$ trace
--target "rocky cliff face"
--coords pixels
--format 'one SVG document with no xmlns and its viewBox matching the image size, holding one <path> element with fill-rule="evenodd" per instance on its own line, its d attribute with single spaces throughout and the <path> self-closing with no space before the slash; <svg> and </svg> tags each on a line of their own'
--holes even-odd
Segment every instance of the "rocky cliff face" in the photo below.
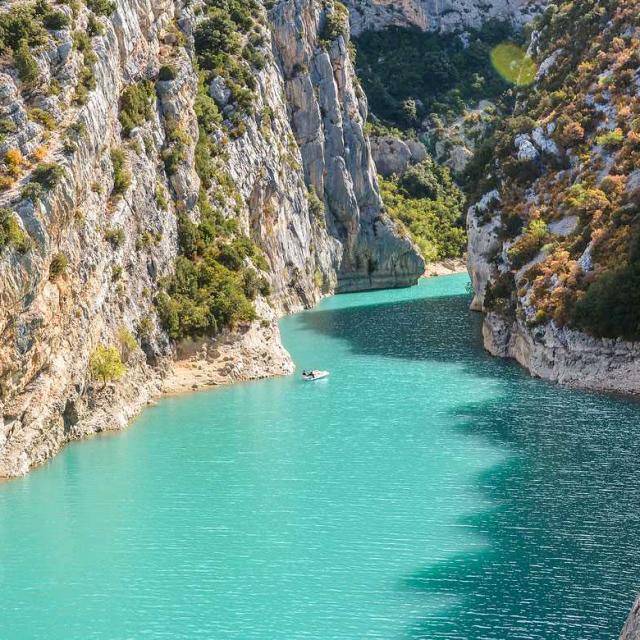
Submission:
<svg viewBox="0 0 640 640">
<path fill-rule="evenodd" d="M 293 366 L 280 344 L 276 321 L 278 315 L 311 305 L 329 292 L 414 284 L 423 269 L 422 258 L 383 214 L 368 142 L 362 131 L 367 105 L 359 90 L 347 52 L 348 29 L 319 41 L 333 8 L 310 0 L 280 0 L 269 13 L 259 7 L 258 65 L 248 67 L 253 77 L 253 109 L 239 115 L 226 79 L 215 77 L 207 88 L 226 122 L 209 135 L 211 148 L 224 148 L 206 185 L 202 175 L 202 111 L 192 34 L 203 14 L 203 4 L 165 0 L 117 0 L 108 16 L 92 10 L 109 3 L 54 7 L 65 15 L 34 50 L 37 78 L 26 81 L 16 53 L 4 56 L 0 76 L 0 158 L 2 223 L 14 239 L 0 244 L 0 477 L 20 475 L 53 455 L 66 441 L 99 431 L 123 427 L 142 405 L 162 391 L 176 356 L 195 357 L 193 384 L 288 373 Z M 200 221 L 205 206 L 218 209 L 223 223 L 254 241 L 264 259 L 245 259 L 271 286 L 254 300 L 258 319 L 223 331 L 216 339 L 172 342 L 156 313 L 156 294 L 174 270 L 180 248 L 178 219 Z M 128 368 L 122 381 L 104 385 L 89 376 L 89 359 L 99 345 L 115 345 Z M 153 99 L 144 118 L 126 131 L 119 115 L 125 88 L 147 81 L 153 84 Z M 2 10 L 10 11 L 23 3 L 13 3 Z"/>
<path fill-rule="evenodd" d="M 355 36 L 366 30 L 380 30 L 390 26 L 415 27 L 424 31 L 433 31 L 448 32 L 463 31 L 469 28 L 478 29 L 487 21 L 493 19 L 510 22 L 518 27 L 530 21 L 546 3 L 546 0 L 386 0 L 348 0 L 351 15 L 352 29 Z"/>
<path fill-rule="evenodd" d="M 637 54 L 639 32 L 636 18 L 638 3 L 605 3 L 600 12 L 590 13 L 582 4 L 566 0 L 552 5 L 533 35 L 529 51 L 538 66 L 535 84 L 521 92 L 515 114 L 503 122 L 488 143 L 493 153 L 478 182 L 481 195 L 468 212 L 468 265 L 475 292 L 472 308 L 485 312 L 484 337 L 486 348 L 496 355 L 515 358 L 537 376 L 574 386 L 636 394 L 640 392 L 640 375 L 636 289 L 637 257 L 635 246 L 640 189 L 636 175 L 640 135 L 640 59 Z M 597 53 L 604 41 L 614 44 L 610 53 Z"/>
</svg>

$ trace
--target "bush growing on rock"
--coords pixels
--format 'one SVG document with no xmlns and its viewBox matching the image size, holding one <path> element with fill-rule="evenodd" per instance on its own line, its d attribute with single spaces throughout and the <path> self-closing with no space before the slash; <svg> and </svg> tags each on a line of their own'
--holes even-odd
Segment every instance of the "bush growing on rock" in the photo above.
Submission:
<svg viewBox="0 0 640 640">
<path fill-rule="evenodd" d="M 116 3 L 112 0 L 87 0 L 87 5 L 92 11 L 98 15 L 106 16 L 110 16 L 114 12 L 116 8 Z"/>
<path fill-rule="evenodd" d="M 44 15 L 42 20 L 45 27 L 51 30 L 61 30 L 67 28 L 70 23 L 69 17 L 61 11 L 49 10 Z"/>
<path fill-rule="evenodd" d="M 32 173 L 31 180 L 41 185 L 44 190 L 48 191 L 54 189 L 60 182 L 64 174 L 64 170 L 62 166 L 56 163 L 41 163 L 36 167 Z"/>
<path fill-rule="evenodd" d="M 49 268 L 49 280 L 55 280 L 65 272 L 68 265 L 68 260 L 66 256 L 62 253 L 56 253 L 52 258 Z"/>
<path fill-rule="evenodd" d="M 114 249 L 116 249 L 123 245 L 125 238 L 125 234 L 123 228 L 119 226 L 114 226 L 106 229 L 104 235 L 105 240 L 111 244 Z"/>
<path fill-rule="evenodd" d="M 515 269 L 519 269 L 535 258 L 541 249 L 545 240 L 548 236 L 548 229 L 546 223 L 541 220 L 533 220 L 529 225 L 521 238 L 509 249 L 508 254 L 512 264 Z"/>
<path fill-rule="evenodd" d="M 40 21 L 36 18 L 33 4 L 17 4 L 2 14 L 2 19 L 0 22 L 0 53 L 10 49 L 17 51 L 23 41 L 24 41 L 27 48 L 34 47 L 44 44 L 47 35 Z"/>
<path fill-rule="evenodd" d="M 29 238 L 19 225 L 17 221 L 15 213 L 11 210 L 7 208 L 0 208 L 0 251 L 6 247 L 12 247 L 21 252 L 25 252 L 29 246 Z"/>
<path fill-rule="evenodd" d="M 89 367 L 91 375 L 94 380 L 102 382 L 101 390 L 105 388 L 107 382 L 119 380 L 126 372 L 126 368 L 121 359 L 120 354 L 116 348 L 103 345 L 99 345 L 91 354 L 89 362 Z"/>
<path fill-rule="evenodd" d="M 39 68 L 30 50 L 27 40 L 23 38 L 20 42 L 17 49 L 14 54 L 15 65 L 18 72 L 18 75 L 21 81 L 27 84 L 31 84 L 37 80 L 39 76 Z"/>
<path fill-rule="evenodd" d="M 42 185 L 35 181 L 31 181 L 26 184 L 23 187 L 20 194 L 21 198 L 26 200 L 30 200 L 34 203 L 38 201 L 42 196 L 44 192 Z"/>
<path fill-rule="evenodd" d="M 120 195 L 126 192 L 131 183 L 131 174 L 126 165 L 126 156 L 124 150 L 120 148 L 112 149 L 111 158 L 114 175 L 114 183 L 112 193 L 112 195 Z"/>
<path fill-rule="evenodd" d="M 37 122 L 43 126 L 51 132 L 56 126 L 56 121 L 54 117 L 50 112 L 40 108 L 34 108 L 29 110 L 28 114 L 31 119 Z"/>
<path fill-rule="evenodd" d="M 349 21 L 349 16 L 348 9 L 340 2 L 334 1 L 326 15 L 325 22 L 320 35 L 321 40 L 334 40 L 341 36 L 345 37 L 348 33 Z"/>
<path fill-rule="evenodd" d="M 216 76 L 222 77 L 231 94 L 231 102 L 236 103 L 240 111 L 247 113 L 252 109 L 256 82 L 255 75 L 251 67 L 263 68 L 266 60 L 258 48 L 264 46 L 264 41 L 258 21 L 265 10 L 256 0 L 207 0 L 206 18 L 200 22 L 194 33 L 194 43 L 199 67 L 203 70 L 203 82 L 208 83 Z M 236 119 L 240 116 L 236 113 Z"/>
<path fill-rule="evenodd" d="M 172 65 L 162 65 L 159 70 L 158 77 L 158 81 L 171 81 L 177 79 L 177 72 L 176 68 Z"/>
<path fill-rule="evenodd" d="M 118 331 L 117 335 L 120 348 L 121 357 L 123 362 L 127 363 L 132 355 L 138 348 L 138 344 L 135 338 L 126 327 L 122 326 Z"/>
<path fill-rule="evenodd" d="M 142 82 L 130 85 L 124 89 L 120 98 L 120 110 L 119 117 L 123 130 L 124 135 L 128 137 L 134 128 L 141 126 L 151 118 L 153 114 L 153 102 L 155 98 L 155 91 L 152 83 L 148 81 Z"/>
</svg>

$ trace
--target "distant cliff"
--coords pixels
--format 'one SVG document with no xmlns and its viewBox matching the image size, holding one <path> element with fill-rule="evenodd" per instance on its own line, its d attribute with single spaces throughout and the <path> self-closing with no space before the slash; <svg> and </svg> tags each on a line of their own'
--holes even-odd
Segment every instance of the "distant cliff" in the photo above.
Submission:
<svg viewBox="0 0 640 640">
<path fill-rule="evenodd" d="M 426 31 L 454 32 L 472 28 L 478 30 L 483 24 L 492 19 L 505 22 L 510 22 L 515 26 L 521 26 L 529 21 L 540 12 L 541 8 L 546 4 L 546 0 L 347 0 L 351 15 L 352 31 L 355 36 L 364 31 L 385 29 L 390 26 L 413 27 Z"/>
</svg>

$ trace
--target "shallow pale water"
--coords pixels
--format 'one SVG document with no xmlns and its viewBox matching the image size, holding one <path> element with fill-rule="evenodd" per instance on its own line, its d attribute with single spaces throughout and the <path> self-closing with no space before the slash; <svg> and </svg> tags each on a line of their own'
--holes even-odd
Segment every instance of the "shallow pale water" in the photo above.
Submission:
<svg viewBox="0 0 640 640">
<path fill-rule="evenodd" d="M 466 277 L 455 276 L 427 281 L 414 289 L 340 296 L 282 322 L 283 337 L 299 366 L 331 369 L 330 379 L 307 384 L 296 377 L 252 383 L 166 400 L 147 411 L 128 432 L 74 444 L 47 466 L 21 480 L 0 485 L 0 639 L 229 638 L 247 640 L 472 639 L 612 639 L 619 632 L 640 580 L 640 415 L 638 404 L 622 399 L 567 390 L 528 377 L 515 365 L 488 357 L 480 348 L 479 319 L 467 311 Z"/>
</svg>

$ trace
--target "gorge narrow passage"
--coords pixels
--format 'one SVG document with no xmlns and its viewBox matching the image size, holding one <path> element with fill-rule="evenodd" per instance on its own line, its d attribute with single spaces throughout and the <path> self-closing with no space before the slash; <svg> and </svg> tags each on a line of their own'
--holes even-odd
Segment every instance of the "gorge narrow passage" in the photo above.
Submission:
<svg viewBox="0 0 640 640">
<path fill-rule="evenodd" d="M 455 638 L 459 640 L 545 638 L 608 640 L 618 635 L 637 587 L 640 488 L 638 484 L 640 411 L 634 401 L 565 389 L 531 378 L 515 364 L 490 358 L 481 347 L 479 317 L 469 312 L 466 275 L 428 280 L 411 289 L 338 296 L 281 322 L 283 338 L 299 368 L 330 369 L 329 380 L 304 384 L 298 376 L 239 385 L 165 400 L 147 410 L 129 431 L 72 445 L 49 464 L 24 478 L 0 485 L 0 636 L 10 638 L 237 638 L 245 640 L 313 639 L 320 640 Z"/>
</svg>

